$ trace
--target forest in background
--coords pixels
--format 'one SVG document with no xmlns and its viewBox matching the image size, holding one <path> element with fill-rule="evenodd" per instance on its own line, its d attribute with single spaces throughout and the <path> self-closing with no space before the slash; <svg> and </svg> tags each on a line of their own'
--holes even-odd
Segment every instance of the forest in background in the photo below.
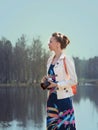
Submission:
<svg viewBox="0 0 98 130">
<path fill-rule="evenodd" d="M 13 45 L 10 40 L 9 40 L 5 38 L 4 37 L 0 39 L 0 84 L 6 84 L 23 83 L 28 84 L 36 82 L 37 83 L 39 83 L 42 77 L 42 76 L 46 74 L 46 66 L 47 60 L 50 54 L 47 51 L 43 46 L 43 44 L 40 38 L 39 37 L 35 38 L 34 37 L 32 41 L 27 47 L 27 41 L 25 36 L 23 34 L 17 41 L 13 47 Z M 95 56 L 95 57 L 87 59 L 88 60 L 82 59 L 78 58 L 80 57 L 73 57 L 75 62 L 76 72 L 77 72 L 78 80 L 91 79 L 98 79 L 98 56 Z"/>
</svg>

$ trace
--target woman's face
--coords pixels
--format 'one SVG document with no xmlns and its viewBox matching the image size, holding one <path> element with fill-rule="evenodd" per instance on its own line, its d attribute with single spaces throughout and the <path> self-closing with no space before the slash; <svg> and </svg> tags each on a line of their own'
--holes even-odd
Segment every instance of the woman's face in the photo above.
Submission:
<svg viewBox="0 0 98 130">
<path fill-rule="evenodd" d="M 57 49 L 60 45 L 55 38 L 56 37 L 51 37 L 49 42 L 48 45 L 50 50 L 53 51 L 57 50 Z"/>
</svg>

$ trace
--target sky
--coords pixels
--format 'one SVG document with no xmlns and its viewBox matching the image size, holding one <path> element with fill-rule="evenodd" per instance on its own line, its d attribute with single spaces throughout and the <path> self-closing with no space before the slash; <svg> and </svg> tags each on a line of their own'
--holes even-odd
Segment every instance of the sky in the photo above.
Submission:
<svg viewBox="0 0 98 130">
<path fill-rule="evenodd" d="M 53 32 L 60 32 L 64 34 L 69 37 L 70 41 L 71 41 L 65 51 L 67 54 L 75 57 L 79 57 L 83 59 L 93 58 L 94 56 L 98 56 L 98 4 L 98 0 L 0 0 L 0 40 L 3 36 L 4 37 L 11 41 L 14 46 L 18 38 L 19 38 L 24 34 L 28 40 L 28 44 L 32 42 L 33 37 L 37 37 L 40 36 L 44 48 L 48 49 L 48 42 L 50 37 Z"/>
</svg>

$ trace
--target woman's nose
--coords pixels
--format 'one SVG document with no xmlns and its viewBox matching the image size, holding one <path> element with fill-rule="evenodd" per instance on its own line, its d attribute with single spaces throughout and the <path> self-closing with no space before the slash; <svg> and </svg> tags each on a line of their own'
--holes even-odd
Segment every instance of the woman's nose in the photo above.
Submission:
<svg viewBox="0 0 98 130">
<path fill-rule="evenodd" d="M 51 43 L 48 43 L 48 47 L 50 44 Z"/>
</svg>

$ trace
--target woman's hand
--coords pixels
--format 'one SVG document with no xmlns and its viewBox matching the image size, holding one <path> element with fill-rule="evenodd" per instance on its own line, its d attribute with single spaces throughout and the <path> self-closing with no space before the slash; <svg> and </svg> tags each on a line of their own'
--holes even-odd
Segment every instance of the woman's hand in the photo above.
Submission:
<svg viewBox="0 0 98 130">
<path fill-rule="evenodd" d="M 50 84 L 47 88 L 49 89 L 52 88 L 57 87 L 57 83 L 55 83 L 51 81 L 50 82 L 49 80 Z"/>
<path fill-rule="evenodd" d="M 44 83 L 48 77 L 49 76 L 44 75 L 46 76 L 43 76 L 42 80 L 41 78 L 41 83 Z"/>
</svg>

